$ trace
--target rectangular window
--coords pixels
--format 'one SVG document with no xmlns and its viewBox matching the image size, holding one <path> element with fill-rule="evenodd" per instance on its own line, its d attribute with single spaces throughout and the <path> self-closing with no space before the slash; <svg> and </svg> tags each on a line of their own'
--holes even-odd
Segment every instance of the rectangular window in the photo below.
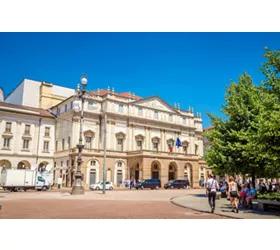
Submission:
<svg viewBox="0 0 280 250">
<path fill-rule="evenodd" d="M 89 110 L 93 110 L 97 108 L 97 106 L 96 102 L 92 101 L 89 101 L 88 104 L 88 108 Z"/>
<path fill-rule="evenodd" d="M 57 107 L 57 116 L 61 115 L 60 114 L 60 109 L 61 108 Z"/>
<path fill-rule="evenodd" d="M 67 160 L 67 167 L 69 167 L 69 160 Z"/>
<path fill-rule="evenodd" d="M 23 149 L 28 149 L 29 147 L 29 140 L 23 140 Z"/>
<path fill-rule="evenodd" d="M 29 135 L 30 135 L 30 125 L 25 125 L 25 129 L 24 134 Z"/>
<path fill-rule="evenodd" d="M 45 136 L 48 137 L 50 136 L 50 127 L 45 127 Z"/>
<path fill-rule="evenodd" d="M 74 160 L 72 160 L 71 165 L 74 166 Z"/>
<path fill-rule="evenodd" d="M 119 112 L 122 113 L 124 112 L 124 108 L 123 104 L 119 104 Z"/>
<path fill-rule="evenodd" d="M 61 161 L 61 167 L 63 167 L 63 161 Z"/>
<path fill-rule="evenodd" d="M 55 149 L 57 152 L 58 148 L 58 141 L 56 141 Z"/>
<path fill-rule="evenodd" d="M 158 143 L 153 143 L 153 149 L 156 151 L 158 151 Z"/>
<path fill-rule="evenodd" d="M 68 140 L 68 150 L 71 146 L 71 137 L 69 135 Z"/>
<path fill-rule="evenodd" d="M 44 152 L 48 152 L 49 150 L 49 142 L 48 141 L 44 141 L 44 145 L 43 150 Z"/>
<path fill-rule="evenodd" d="M 62 139 L 62 150 L 64 150 L 65 143 L 65 139 Z"/>
<path fill-rule="evenodd" d="M 8 122 L 6 122 L 6 127 L 5 132 L 11 132 L 12 123 Z"/>
<path fill-rule="evenodd" d="M 92 138 L 88 136 L 86 138 L 86 148 L 91 149 L 92 147 Z"/>
<path fill-rule="evenodd" d="M 137 141 L 137 150 L 142 150 L 142 141 Z"/>
<path fill-rule="evenodd" d="M 159 118 L 159 114 L 158 111 L 154 111 L 154 119 L 158 119 Z"/>
<path fill-rule="evenodd" d="M 173 115 L 169 114 L 169 121 L 171 121 L 172 123 L 173 119 Z"/>
<path fill-rule="evenodd" d="M 187 153 L 187 149 L 188 147 L 189 146 L 185 145 L 183 147 L 183 152 L 186 153 Z"/>
<path fill-rule="evenodd" d="M 10 147 L 10 138 L 4 138 L 4 142 L 3 146 L 5 149 L 9 149 Z"/>
<path fill-rule="evenodd" d="M 70 106 L 71 109 L 73 109 L 73 101 L 71 101 Z"/>
<path fill-rule="evenodd" d="M 67 112 L 67 103 L 64 108 L 64 112 Z"/>
<path fill-rule="evenodd" d="M 138 115 L 141 116 L 143 115 L 143 109 L 142 108 L 138 108 Z"/>
<path fill-rule="evenodd" d="M 117 151 L 123 151 L 123 139 L 117 139 Z"/>
<path fill-rule="evenodd" d="M 184 116 L 183 120 L 183 124 L 186 124 L 186 118 Z"/>
<path fill-rule="evenodd" d="M 198 145 L 195 145 L 195 155 L 198 155 Z"/>
</svg>

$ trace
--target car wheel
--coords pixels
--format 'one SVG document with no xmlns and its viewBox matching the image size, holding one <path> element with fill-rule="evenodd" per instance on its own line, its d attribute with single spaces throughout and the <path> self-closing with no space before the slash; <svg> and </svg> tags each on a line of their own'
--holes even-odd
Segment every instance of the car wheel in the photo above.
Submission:
<svg viewBox="0 0 280 250">
<path fill-rule="evenodd" d="M 142 185 L 141 187 L 142 191 L 144 188 Z"/>
<path fill-rule="evenodd" d="M 97 185 L 96 190 L 100 190 L 100 186 L 99 188 Z"/>
<path fill-rule="evenodd" d="M 157 185 L 156 187 L 157 191 L 159 188 Z"/>
<path fill-rule="evenodd" d="M 170 189 L 174 189 L 174 186 L 170 186 Z"/>
<path fill-rule="evenodd" d="M 47 191 L 47 187 L 45 186 L 43 186 L 42 191 Z"/>
<path fill-rule="evenodd" d="M 110 188 L 109 186 L 109 190 L 113 190 L 113 189 L 112 185 Z"/>
<path fill-rule="evenodd" d="M 183 185 L 183 189 L 186 189 L 188 187 L 184 186 Z"/>
</svg>

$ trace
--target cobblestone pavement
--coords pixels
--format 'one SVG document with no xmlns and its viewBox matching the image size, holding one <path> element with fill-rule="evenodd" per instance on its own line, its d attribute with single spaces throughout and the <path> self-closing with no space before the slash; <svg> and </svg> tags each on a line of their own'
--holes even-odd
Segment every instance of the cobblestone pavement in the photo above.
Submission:
<svg viewBox="0 0 280 250">
<path fill-rule="evenodd" d="M 170 202 L 170 198 L 189 194 L 196 193 L 196 190 L 130 190 L 122 191 L 109 191 L 104 195 L 100 192 L 88 191 L 82 196 L 72 196 L 65 192 L 33 192 L 11 193 L 0 193 L 0 204 L 2 204 L 2 209 L 0 212 L 0 219 L 50 219 L 54 218 L 69 219 L 95 219 L 104 218 L 111 219 L 115 218 L 140 219 L 185 219 L 189 218 L 196 219 L 206 219 L 215 218 L 219 219 L 226 218 L 222 216 L 199 212 L 189 209 L 180 207 L 175 205 Z"/>
</svg>

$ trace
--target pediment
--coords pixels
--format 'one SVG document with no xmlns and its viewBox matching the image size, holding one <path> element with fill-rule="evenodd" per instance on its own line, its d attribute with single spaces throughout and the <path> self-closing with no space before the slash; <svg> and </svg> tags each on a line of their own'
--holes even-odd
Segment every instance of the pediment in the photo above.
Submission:
<svg viewBox="0 0 280 250">
<path fill-rule="evenodd" d="M 158 97 L 152 97 L 144 99 L 143 99 L 139 101 L 134 102 L 134 104 L 138 104 L 136 105 L 141 106 L 158 110 L 164 111 L 171 112 L 175 113 L 175 110 L 168 104 L 160 98 Z"/>
</svg>

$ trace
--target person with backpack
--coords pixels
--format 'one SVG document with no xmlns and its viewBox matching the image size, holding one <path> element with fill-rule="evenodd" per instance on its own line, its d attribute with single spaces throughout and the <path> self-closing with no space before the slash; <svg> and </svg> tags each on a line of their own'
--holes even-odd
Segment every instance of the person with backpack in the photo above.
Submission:
<svg viewBox="0 0 280 250">
<path fill-rule="evenodd" d="M 208 202 L 210 206 L 211 210 L 211 213 L 214 213 L 215 207 L 216 193 L 219 188 L 219 184 L 218 183 L 215 179 L 213 175 L 214 174 L 209 174 L 209 178 L 205 185 L 206 187 L 206 194 L 208 197 Z"/>
</svg>

